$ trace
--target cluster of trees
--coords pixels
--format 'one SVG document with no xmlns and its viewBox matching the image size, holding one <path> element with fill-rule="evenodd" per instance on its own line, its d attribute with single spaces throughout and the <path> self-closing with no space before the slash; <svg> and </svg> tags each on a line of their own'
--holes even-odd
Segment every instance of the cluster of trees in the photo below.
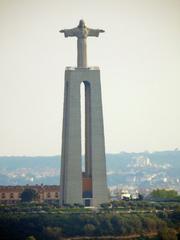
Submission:
<svg viewBox="0 0 180 240">
<path fill-rule="evenodd" d="M 25 239 L 30 236 L 28 240 L 35 238 L 36 239 L 53 240 L 57 240 L 63 237 L 80 236 L 123 236 L 136 234 L 143 235 L 147 233 L 156 233 L 161 237 L 158 239 L 167 240 L 177 240 L 176 234 L 180 231 L 180 209 L 175 210 L 177 211 L 164 213 L 162 212 L 157 214 L 153 213 L 147 214 L 119 214 L 114 212 L 102 213 L 92 213 L 76 214 L 42 213 L 35 213 L 27 214 L 23 212 L 21 213 L 9 213 L 1 211 L 0 218 L 0 231 L 2 239 L 15 239 L 13 240 Z M 169 235 L 169 239 L 165 237 Z"/>
<path fill-rule="evenodd" d="M 146 200 L 140 201 L 131 201 L 117 200 L 109 203 L 105 203 L 101 204 L 101 208 L 108 211 L 115 210 L 123 210 L 121 211 L 128 210 L 134 210 L 141 211 L 139 210 L 147 211 L 166 210 L 173 210 L 177 209 L 180 205 L 180 203 L 178 202 L 170 201 L 172 202 L 162 201 L 164 202 L 154 201 L 144 201 Z"/>
<path fill-rule="evenodd" d="M 110 203 L 105 203 L 101 205 L 101 209 L 96 213 L 90 210 L 84 209 L 82 205 L 76 204 L 73 207 L 68 205 L 63 208 L 59 208 L 56 206 L 49 206 L 45 204 L 42 205 L 34 203 L 29 203 L 37 199 L 38 196 L 36 191 L 32 189 L 25 189 L 21 195 L 22 203 L 20 205 L 10 206 L 0 206 L 0 239 L 12 239 L 17 240 L 21 239 L 32 240 L 38 240 L 42 239 L 47 240 L 58 240 L 65 237 L 80 236 L 88 236 L 94 238 L 94 236 L 110 236 L 145 235 L 148 233 L 156 233 L 158 240 L 175 240 L 180 239 L 180 202 L 158 202 L 160 199 L 167 200 L 178 199 L 177 192 L 173 190 L 169 191 L 161 189 L 154 190 L 151 194 L 151 198 L 159 200 L 156 202 L 146 201 L 113 201 Z M 124 210 L 138 210 L 133 212 Z M 146 239 L 146 237 L 142 237 L 141 239 Z M 145 214 L 144 210 L 148 210 Z"/>
<path fill-rule="evenodd" d="M 113 201 L 109 203 L 107 203 L 101 204 L 101 208 L 97 209 L 94 209 L 93 211 L 99 213 L 138 213 L 142 212 L 151 213 L 156 213 L 162 211 L 176 211 L 179 207 L 180 209 L 180 203 L 178 202 L 162 202 L 140 201 L 125 201 L 121 200 L 119 201 Z M 22 202 L 24 203 L 20 203 L 13 205 L 5 205 L 0 206 L 0 215 L 4 213 L 8 213 L 6 214 L 13 213 L 17 214 L 20 213 L 45 213 L 54 213 L 58 214 L 62 213 L 66 214 L 79 213 L 92 213 L 92 211 L 92 209 L 84 208 L 84 206 L 77 204 L 73 206 L 64 206 L 63 208 L 59 207 L 58 203 L 51 204 L 47 203 L 27 202 Z"/>
<path fill-rule="evenodd" d="M 24 202 L 30 202 L 34 201 L 38 199 L 38 194 L 35 190 L 30 188 L 26 188 L 26 190 L 25 188 L 21 194 L 21 201 Z"/>
<path fill-rule="evenodd" d="M 179 197 L 177 191 L 173 190 L 160 189 L 156 189 L 152 191 L 150 195 L 150 198 L 154 200 L 161 200 L 159 201 L 166 200 L 179 200 L 180 202 L 180 195 Z"/>
</svg>

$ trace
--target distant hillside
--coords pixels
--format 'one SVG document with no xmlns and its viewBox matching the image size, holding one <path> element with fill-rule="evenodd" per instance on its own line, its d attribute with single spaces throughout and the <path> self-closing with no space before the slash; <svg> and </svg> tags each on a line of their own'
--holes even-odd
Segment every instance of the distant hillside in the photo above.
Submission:
<svg viewBox="0 0 180 240">
<path fill-rule="evenodd" d="M 60 156 L 38 156 L 34 157 L 24 156 L 7 156 L 9 157 L 3 156 L 5 157 L 0 157 L 0 169 L 5 168 L 10 170 L 14 170 L 18 168 L 43 168 L 47 166 L 47 167 L 52 168 L 59 168 L 60 166 Z"/>
<path fill-rule="evenodd" d="M 107 154 L 106 157 L 107 166 L 108 184 L 110 186 L 122 185 L 123 186 L 131 186 L 143 188 L 162 187 L 174 188 L 178 190 L 180 189 L 180 153 L 179 149 L 174 151 L 169 151 L 149 152 L 131 153 L 123 152 L 116 154 Z M 0 157 L 0 185 L 32 184 L 59 184 L 60 174 L 60 156 L 48 156 L 26 157 L 27 156 L 15 157 L 12 156 L 8 157 Z"/>
</svg>

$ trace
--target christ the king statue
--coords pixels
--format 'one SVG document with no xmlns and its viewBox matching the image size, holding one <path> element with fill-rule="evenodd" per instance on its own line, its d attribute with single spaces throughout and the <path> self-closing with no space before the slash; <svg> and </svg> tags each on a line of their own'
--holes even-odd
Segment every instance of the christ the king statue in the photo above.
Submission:
<svg viewBox="0 0 180 240">
<path fill-rule="evenodd" d="M 77 37 L 77 48 L 78 52 L 77 57 L 77 67 L 80 68 L 87 68 L 87 46 L 86 41 L 87 37 L 98 37 L 100 32 L 101 33 L 105 31 L 101 29 L 93 29 L 87 28 L 84 21 L 82 20 L 80 20 L 79 25 L 75 28 L 70 29 L 66 29 L 59 31 L 62 33 L 64 33 L 65 37 Z"/>
</svg>

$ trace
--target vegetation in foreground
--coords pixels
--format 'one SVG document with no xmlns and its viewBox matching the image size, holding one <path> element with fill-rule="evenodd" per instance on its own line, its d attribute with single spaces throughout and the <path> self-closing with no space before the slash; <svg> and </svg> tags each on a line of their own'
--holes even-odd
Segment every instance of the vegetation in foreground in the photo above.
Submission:
<svg viewBox="0 0 180 240">
<path fill-rule="evenodd" d="M 0 206 L 0 239 L 4 240 L 8 239 L 15 240 L 23 240 L 27 239 L 32 240 L 57 240 L 77 236 L 81 237 L 88 236 L 92 239 L 99 236 L 131 236 L 134 240 L 136 235 L 141 237 L 135 239 L 150 239 L 171 240 L 180 239 L 180 203 L 172 202 L 159 202 L 137 201 L 117 201 L 111 203 L 111 206 L 103 205 L 101 209 L 97 211 L 81 208 L 83 207 L 59 208 L 56 206 L 52 206 L 29 203 L 25 203 L 14 206 Z"/>
</svg>

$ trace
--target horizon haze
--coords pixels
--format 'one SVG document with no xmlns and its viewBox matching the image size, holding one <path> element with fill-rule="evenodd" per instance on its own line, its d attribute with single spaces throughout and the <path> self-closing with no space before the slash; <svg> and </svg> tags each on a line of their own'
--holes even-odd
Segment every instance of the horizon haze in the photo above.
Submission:
<svg viewBox="0 0 180 240">
<path fill-rule="evenodd" d="M 63 110 L 64 78 L 65 66 L 76 66 L 76 38 L 65 39 L 58 31 L 65 28 L 72 28 L 77 26 L 80 19 L 84 19 L 88 27 L 105 29 L 105 33 L 98 38 L 88 38 L 87 42 L 88 52 L 88 66 L 99 66 L 101 71 L 101 79 L 105 135 L 106 153 L 153 151 L 170 150 L 180 148 L 180 109 L 178 105 L 180 101 L 180 6 L 180 1 L 176 0 L 115 0 L 109 1 L 97 0 L 88 1 L 78 0 L 74 2 L 67 0 L 34 0 L 28 1 L 16 0 L 10 1 L 0 0 L 0 27 L 1 31 L 0 46 L 0 112 L 1 116 L 0 123 L 0 156 L 24 155 L 28 156 L 61 155 L 61 137 Z"/>
</svg>

